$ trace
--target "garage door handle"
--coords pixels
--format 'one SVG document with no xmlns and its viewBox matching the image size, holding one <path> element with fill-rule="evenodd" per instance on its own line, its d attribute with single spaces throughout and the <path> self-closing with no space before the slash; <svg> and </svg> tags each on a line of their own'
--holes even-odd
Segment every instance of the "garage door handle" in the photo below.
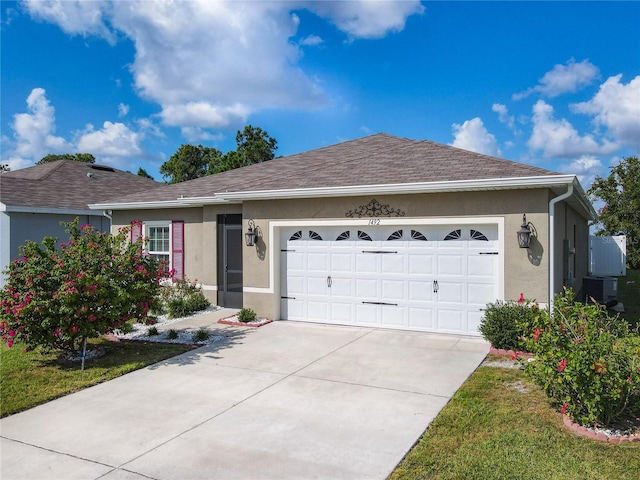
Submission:
<svg viewBox="0 0 640 480">
<path fill-rule="evenodd" d="M 331 276 L 328 276 L 327 279 L 327 285 L 330 289 L 332 285 L 332 280 Z"/>
<path fill-rule="evenodd" d="M 478 254 L 483 255 L 499 255 L 499 252 L 481 252 Z"/>
<path fill-rule="evenodd" d="M 379 302 L 372 302 L 364 301 L 361 303 L 365 304 L 380 305 L 385 305 L 396 306 L 399 304 L 395 303 Z"/>
<path fill-rule="evenodd" d="M 376 254 L 396 254 L 399 252 L 395 251 L 362 251 L 362 253 L 367 254 L 367 253 Z"/>
<path fill-rule="evenodd" d="M 436 279 L 433 283 L 433 292 L 436 293 L 438 292 L 439 288 L 438 282 Z"/>
</svg>

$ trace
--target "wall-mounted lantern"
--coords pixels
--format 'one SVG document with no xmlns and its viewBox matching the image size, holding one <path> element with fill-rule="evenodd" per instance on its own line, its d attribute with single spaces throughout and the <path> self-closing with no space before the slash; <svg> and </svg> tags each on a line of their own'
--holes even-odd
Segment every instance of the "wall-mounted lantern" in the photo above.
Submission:
<svg viewBox="0 0 640 480">
<path fill-rule="evenodd" d="M 532 231 L 526 219 L 526 214 L 523 214 L 523 222 L 520 229 L 517 233 L 517 237 L 518 243 L 520 248 L 529 248 L 530 244 Z"/>
<path fill-rule="evenodd" d="M 256 242 L 260 235 L 259 227 L 256 227 L 254 220 L 250 219 L 248 222 L 248 228 L 245 234 L 245 238 L 246 246 L 250 247 L 255 245 Z"/>
</svg>

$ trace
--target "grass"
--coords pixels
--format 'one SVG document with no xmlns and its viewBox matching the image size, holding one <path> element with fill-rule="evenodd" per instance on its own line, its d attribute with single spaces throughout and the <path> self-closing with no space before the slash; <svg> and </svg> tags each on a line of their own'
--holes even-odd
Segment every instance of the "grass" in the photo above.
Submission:
<svg viewBox="0 0 640 480">
<path fill-rule="evenodd" d="M 125 374 L 190 350 L 195 347 L 187 345 L 139 342 L 112 342 L 101 339 L 94 339 L 89 343 L 103 347 L 106 353 L 103 357 L 85 363 L 85 370 L 81 371 L 79 365 L 67 366 L 59 364 L 56 360 L 58 353 L 43 354 L 38 351 L 24 352 L 24 345 L 16 344 L 10 349 L 2 342 L 0 346 L 0 418 L 35 406 Z"/>
<path fill-rule="evenodd" d="M 640 470 L 640 444 L 636 442 L 615 446 L 579 437 L 564 427 L 561 415 L 551 407 L 544 392 L 533 384 L 528 383 L 521 370 L 490 367 L 480 367 L 465 383 L 432 423 L 422 437 L 390 476 L 389 480 L 412 479 L 544 479 L 638 479 Z M 515 389 L 519 385 L 525 385 L 529 392 L 523 393 Z"/>
<path fill-rule="evenodd" d="M 627 320 L 632 327 L 640 327 L 640 270 L 632 270 L 628 269 L 626 277 L 618 277 L 618 300 L 624 304 L 625 312 L 621 314 L 621 317 Z M 626 283 L 628 282 L 635 282 L 633 283 Z"/>
</svg>

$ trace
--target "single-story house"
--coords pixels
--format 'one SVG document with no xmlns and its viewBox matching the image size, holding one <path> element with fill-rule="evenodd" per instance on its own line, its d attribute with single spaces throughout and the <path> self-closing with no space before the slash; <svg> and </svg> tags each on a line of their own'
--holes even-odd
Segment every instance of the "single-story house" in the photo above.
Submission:
<svg viewBox="0 0 640 480">
<path fill-rule="evenodd" d="M 579 289 L 588 267 L 588 222 L 596 215 L 576 177 L 426 141 L 419 141 L 378 134 L 190 181 L 149 190 L 89 206 L 113 216 L 113 229 L 141 220 L 142 234 L 149 238 L 149 252 L 165 258 L 178 273 L 201 283 L 206 294 L 221 306 L 250 307 L 267 318 L 476 335 L 485 304 L 500 299 L 532 298 L 544 304 L 564 285 Z M 517 231 L 531 231 L 529 248 L 519 248 Z"/>
<path fill-rule="evenodd" d="M 91 224 L 97 229 L 104 232 L 110 231 L 111 225 L 110 219 L 104 215 L 102 211 L 91 210 L 88 205 L 116 195 L 126 195 L 132 192 L 151 189 L 163 185 L 158 182 L 107 166 L 66 160 L 60 160 L 0 174 L 0 273 L 6 269 L 11 260 L 19 256 L 19 247 L 25 245 L 27 240 L 40 242 L 46 235 L 62 239 L 69 238 L 60 222 L 70 222 L 79 216 L 81 224 Z M 5 284 L 4 275 L 0 274 L 0 288 Z"/>
</svg>

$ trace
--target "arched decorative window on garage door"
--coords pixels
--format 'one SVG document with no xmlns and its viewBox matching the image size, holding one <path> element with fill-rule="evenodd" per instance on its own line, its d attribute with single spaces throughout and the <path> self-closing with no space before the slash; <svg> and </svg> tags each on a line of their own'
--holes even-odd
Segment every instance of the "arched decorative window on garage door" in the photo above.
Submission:
<svg viewBox="0 0 640 480">
<path fill-rule="evenodd" d="M 336 239 L 336 241 L 348 240 L 350 237 L 350 231 L 349 230 L 342 232 Z"/>
<path fill-rule="evenodd" d="M 394 240 L 398 240 L 402 239 L 403 234 L 403 230 L 401 229 L 392 233 L 387 239 L 389 241 Z"/>
<path fill-rule="evenodd" d="M 302 238 L 302 231 L 300 230 L 301 231 L 294 232 L 289 239 L 291 241 L 298 240 Z"/>
<path fill-rule="evenodd" d="M 362 231 L 358 231 L 358 238 L 361 240 L 368 241 L 372 241 L 372 238 L 366 233 Z"/>
<path fill-rule="evenodd" d="M 488 241 L 488 239 L 485 235 L 478 231 L 473 229 L 470 230 L 470 235 L 472 239 L 477 240 L 484 241 Z"/>
<path fill-rule="evenodd" d="M 426 241 L 428 241 L 427 237 L 423 234 L 420 232 L 415 230 L 411 230 L 411 238 L 415 240 Z"/>
<path fill-rule="evenodd" d="M 462 230 L 459 229 L 455 230 L 446 235 L 444 239 L 445 241 L 452 240 L 459 240 L 461 237 L 461 231 Z"/>
<path fill-rule="evenodd" d="M 314 231 L 309 230 L 309 238 L 313 240 L 323 240 L 321 236 L 319 234 Z"/>
</svg>

